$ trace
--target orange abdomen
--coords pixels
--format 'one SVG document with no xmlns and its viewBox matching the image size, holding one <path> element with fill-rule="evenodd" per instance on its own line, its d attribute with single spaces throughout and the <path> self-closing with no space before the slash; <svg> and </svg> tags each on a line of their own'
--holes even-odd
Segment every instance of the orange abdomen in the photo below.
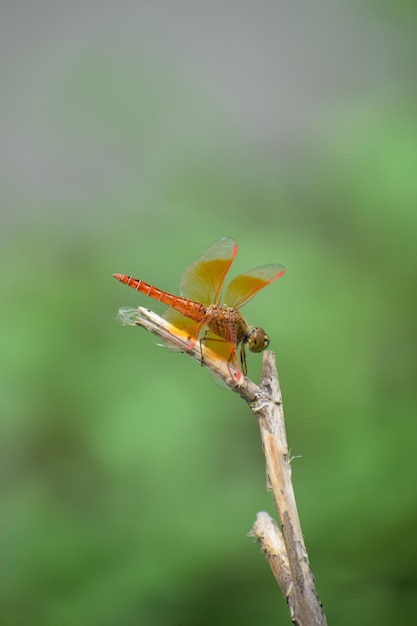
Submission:
<svg viewBox="0 0 417 626">
<path fill-rule="evenodd" d="M 122 274 L 112 274 L 117 280 L 150 297 L 161 302 L 178 311 L 187 317 L 196 321 L 200 321 L 206 313 L 206 308 L 203 304 L 189 300 L 180 296 L 176 296 L 165 291 L 161 290 L 156 287 L 141 280 Z"/>
</svg>

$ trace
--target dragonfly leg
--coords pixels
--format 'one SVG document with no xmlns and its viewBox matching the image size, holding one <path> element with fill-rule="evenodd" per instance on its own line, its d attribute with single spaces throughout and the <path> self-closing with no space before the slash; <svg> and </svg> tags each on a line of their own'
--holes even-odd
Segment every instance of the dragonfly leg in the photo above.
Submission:
<svg viewBox="0 0 417 626">
<path fill-rule="evenodd" d="M 245 346 L 244 342 L 241 343 L 240 352 L 240 359 L 242 367 L 242 371 L 245 376 L 247 375 L 247 366 L 246 359 Z"/>
<path fill-rule="evenodd" d="M 234 349 L 230 355 L 228 360 L 227 363 L 229 373 L 232 379 L 235 377 L 238 382 L 241 380 L 242 372 L 238 371 L 237 365 L 236 350 Z M 236 369 L 235 373 L 233 373 L 230 366 L 232 365 L 233 364 Z M 246 370 L 242 373 L 246 375 Z"/>
<path fill-rule="evenodd" d="M 200 362 L 201 366 L 204 366 L 204 360 L 203 347 L 203 343 L 204 345 L 206 344 L 208 331 L 206 330 L 200 340 Z"/>
</svg>

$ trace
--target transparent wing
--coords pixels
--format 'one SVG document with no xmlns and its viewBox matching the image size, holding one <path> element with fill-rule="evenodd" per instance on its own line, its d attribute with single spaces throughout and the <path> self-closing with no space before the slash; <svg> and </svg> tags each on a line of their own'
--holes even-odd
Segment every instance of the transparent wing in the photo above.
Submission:
<svg viewBox="0 0 417 626">
<path fill-rule="evenodd" d="M 249 271 L 234 278 L 227 287 L 224 298 L 224 306 L 239 308 L 248 302 L 262 289 L 281 277 L 285 272 L 285 267 L 279 264 L 271 264 L 262 266 Z"/>
<path fill-rule="evenodd" d="M 222 238 L 206 249 L 202 256 L 185 270 L 182 276 L 180 286 L 180 295 L 189 299 L 207 305 L 219 302 L 222 290 L 226 276 L 237 253 L 238 248 L 236 242 L 230 238 Z"/>
<path fill-rule="evenodd" d="M 202 328 L 203 324 L 195 321 L 183 315 L 177 311 L 169 307 L 165 312 L 163 316 L 164 319 L 177 328 L 184 331 L 192 338 L 198 338 Z"/>
<path fill-rule="evenodd" d="M 212 331 L 208 330 L 204 335 L 204 344 L 208 348 L 214 352 L 223 360 L 231 364 L 239 370 L 240 367 L 236 352 L 236 346 L 232 343 L 228 342 L 216 335 Z"/>
</svg>

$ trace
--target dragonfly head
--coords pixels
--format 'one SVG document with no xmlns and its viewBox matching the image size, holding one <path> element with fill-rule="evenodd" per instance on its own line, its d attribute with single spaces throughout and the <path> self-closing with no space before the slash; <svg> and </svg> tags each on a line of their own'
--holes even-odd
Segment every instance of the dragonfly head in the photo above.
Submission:
<svg viewBox="0 0 417 626">
<path fill-rule="evenodd" d="M 251 329 L 248 335 L 247 342 L 246 342 L 250 351 L 256 353 L 261 352 L 268 347 L 269 343 L 269 337 L 262 328 L 256 327 Z"/>
</svg>

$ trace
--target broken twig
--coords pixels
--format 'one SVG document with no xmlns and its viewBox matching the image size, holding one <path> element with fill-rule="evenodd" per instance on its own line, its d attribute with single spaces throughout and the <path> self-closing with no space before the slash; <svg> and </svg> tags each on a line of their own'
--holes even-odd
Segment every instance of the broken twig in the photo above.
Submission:
<svg viewBox="0 0 417 626">
<path fill-rule="evenodd" d="M 165 320 L 149 310 L 140 307 L 136 309 L 120 309 L 118 318 L 125 324 L 142 326 L 158 336 L 168 345 L 175 349 L 188 354 L 193 358 L 204 363 L 226 386 L 240 395 L 247 403 L 256 417 L 259 425 L 263 450 L 265 455 L 268 486 L 273 493 L 278 512 L 280 528 L 267 513 L 259 512 L 250 535 L 256 538 L 268 562 L 289 607 L 292 621 L 298 626 L 326 626 L 327 622 L 315 588 L 315 581 L 311 570 L 302 532 L 292 484 L 289 450 L 287 443 L 282 400 L 274 354 L 271 350 L 264 352 L 261 385 L 257 385 L 240 373 L 205 346 L 201 347 L 200 342 L 191 342 L 185 333 L 177 329 Z"/>
</svg>

